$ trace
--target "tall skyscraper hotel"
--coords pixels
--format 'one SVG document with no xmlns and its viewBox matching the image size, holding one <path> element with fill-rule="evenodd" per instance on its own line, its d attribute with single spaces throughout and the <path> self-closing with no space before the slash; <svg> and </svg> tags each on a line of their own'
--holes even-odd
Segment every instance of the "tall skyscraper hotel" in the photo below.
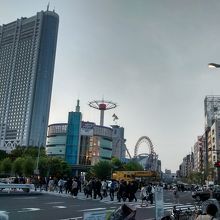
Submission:
<svg viewBox="0 0 220 220">
<path fill-rule="evenodd" d="M 23 17 L 7 24 L 0 25 L 0 149 L 9 151 L 17 146 L 45 146 L 50 106 L 54 67 L 57 39 L 59 16 L 53 11 L 48 10 L 39 12 L 34 16 L 29 18 Z"/>
</svg>

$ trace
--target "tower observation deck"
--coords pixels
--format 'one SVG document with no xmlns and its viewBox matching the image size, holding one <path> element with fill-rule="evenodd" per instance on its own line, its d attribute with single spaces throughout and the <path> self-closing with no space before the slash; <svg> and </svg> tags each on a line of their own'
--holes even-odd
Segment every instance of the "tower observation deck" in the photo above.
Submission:
<svg viewBox="0 0 220 220">
<path fill-rule="evenodd" d="M 103 126 L 104 124 L 104 112 L 107 110 L 113 109 L 117 107 L 117 104 L 111 101 L 101 100 L 95 100 L 90 102 L 89 101 L 89 106 L 95 109 L 100 110 L 100 125 Z"/>
</svg>

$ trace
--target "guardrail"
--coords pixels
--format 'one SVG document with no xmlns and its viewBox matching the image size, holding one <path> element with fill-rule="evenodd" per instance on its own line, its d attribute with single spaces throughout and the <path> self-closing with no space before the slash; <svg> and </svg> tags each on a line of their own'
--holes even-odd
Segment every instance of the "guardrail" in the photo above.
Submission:
<svg viewBox="0 0 220 220">
<path fill-rule="evenodd" d="M 34 189 L 34 184 L 12 184 L 0 183 L 0 191 L 2 191 L 4 189 L 8 189 L 8 193 L 9 192 L 16 189 L 21 189 L 25 192 L 29 193 L 31 189 Z"/>
</svg>

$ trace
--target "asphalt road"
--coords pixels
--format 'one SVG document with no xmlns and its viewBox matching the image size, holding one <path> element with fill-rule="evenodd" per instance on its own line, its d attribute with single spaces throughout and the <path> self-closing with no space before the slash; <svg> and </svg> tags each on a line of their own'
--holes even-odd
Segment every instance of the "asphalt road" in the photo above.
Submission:
<svg viewBox="0 0 220 220">
<path fill-rule="evenodd" d="M 83 219 L 84 213 L 89 212 L 100 210 L 112 211 L 121 206 L 122 202 L 120 203 L 116 201 L 110 201 L 109 197 L 105 198 L 101 201 L 98 199 L 86 199 L 83 193 L 79 193 L 78 198 L 73 198 L 70 196 L 65 194 L 51 193 L 45 193 L 40 194 L 20 194 L 18 195 L 0 194 L 0 210 L 8 213 L 10 220 L 68 220 L 79 220 Z M 136 219 L 141 220 L 155 218 L 155 204 L 147 207 L 141 207 L 139 198 L 137 202 L 125 203 L 137 209 Z M 180 194 L 180 203 L 178 206 L 182 208 L 187 207 L 194 208 L 194 203 L 191 197 L 191 192 L 184 192 Z M 164 191 L 164 207 L 165 211 L 171 210 L 173 205 L 173 197 L 172 192 Z"/>
</svg>

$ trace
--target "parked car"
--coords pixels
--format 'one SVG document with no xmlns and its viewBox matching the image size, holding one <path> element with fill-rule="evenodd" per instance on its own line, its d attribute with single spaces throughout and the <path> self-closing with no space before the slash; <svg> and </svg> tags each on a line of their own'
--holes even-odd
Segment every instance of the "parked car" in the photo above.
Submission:
<svg viewBox="0 0 220 220">
<path fill-rule="evenodd" d="M 198 189 L 192 192 L 192 198 L 193 198 L 197 201 L 204 201 L 210 199 L 208 198 L 213 198 L 219 201 L 220 203 L 220 186 L 215 185 L 213 188 L 209 189 Z"/>
<path fill-rule="evenodd" d="M 197 201 L 204 201 L 208 200 L 211 196 L 211 192 L 206 190 L 204 191 L 200 190 L 196 190 L 198 191 L 193 191 L 192 194 L 192 198 L 193 198 Z"/>
<path fill-rule="evenodd" d="M 213 199 L 214 198 L 220 202 L 220 186 L 218 185 L 214 185 L 212 195 Z"/>
</svg>

